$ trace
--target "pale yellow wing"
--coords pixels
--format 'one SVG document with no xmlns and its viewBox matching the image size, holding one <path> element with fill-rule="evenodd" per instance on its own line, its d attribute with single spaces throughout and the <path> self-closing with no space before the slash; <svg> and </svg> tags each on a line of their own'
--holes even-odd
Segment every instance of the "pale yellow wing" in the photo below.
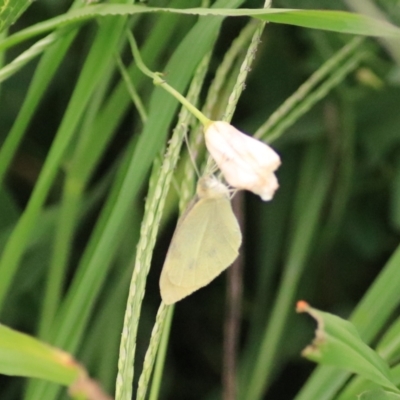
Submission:
<svg viewBox="0 0 400 400">
<path fill-rule="evenodd" d="M 187 287 L 181 287 L 177 286 L 170 282 L 165 268 L 163 268 L 160 279 L 160 290 L 162 299 L 165 304 L 169 305 L 175 303 L 189 295 L 200 288 L 196 286 L 191 288 Z"/>
<path fill-rule="evenodd" d="M 212 281 L 236 259 L 241 241 L 241 233 L 236 219 L 232 210 L 229 198 L 225 196 L 200 199 L 185 215 L 178 225 L 167 254 L 160 280 L 160 287 L 163 300 L 166 304 L 171 304 L 183 298 Z"/>
</svg>

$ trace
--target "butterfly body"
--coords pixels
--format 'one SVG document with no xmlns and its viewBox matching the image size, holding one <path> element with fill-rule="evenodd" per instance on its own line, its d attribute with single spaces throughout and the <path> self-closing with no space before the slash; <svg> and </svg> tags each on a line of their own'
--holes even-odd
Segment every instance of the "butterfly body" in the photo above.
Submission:
<svg viewBox="0 0 400 400">
<path fill-rule="evenodd" d="M 237 258 L 241 240 L 241 234 L 240 229 L 231 207 L 229 189 L 214 177 L 204 177 L 199 180 L 197 188 L 197 198 L 189 207 L 179 220 L 169 248 L 160 279 L 160 288 L 163 301 L 167 304 L 173 304 L 209 283 L 228 267 Z"/>
</svg>

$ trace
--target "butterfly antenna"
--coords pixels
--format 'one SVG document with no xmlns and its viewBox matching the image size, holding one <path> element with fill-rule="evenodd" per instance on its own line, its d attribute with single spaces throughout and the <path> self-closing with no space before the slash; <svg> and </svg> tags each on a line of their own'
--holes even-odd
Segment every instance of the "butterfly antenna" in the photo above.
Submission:
<svg viewBox="0 0 400 400">
<path fill-rule="evenodd" d="M 237 189 L 230 187 L 229 188 L 230 199 L 231 199 L 235 196 L 238 191 Z"/>
<path fill-rule="evenodd" d="M 184 136 L 185 141 L 190 159 L 193 165 L 193 167 L 195 171 L 198 178 L 200 177 L 200 173 L 197 167 L 196 163 L 196 159 L 194 155 L 191 150 L 187 134 L 187 130 L 186 129 Z"/>
</svg>

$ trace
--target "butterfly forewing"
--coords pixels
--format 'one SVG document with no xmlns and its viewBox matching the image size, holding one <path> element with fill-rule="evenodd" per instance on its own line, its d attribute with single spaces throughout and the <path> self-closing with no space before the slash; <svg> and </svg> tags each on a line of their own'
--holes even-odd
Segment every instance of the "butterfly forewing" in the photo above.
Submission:
<svg viewBox="0 0 400 400">
<path fill-rule="evenodd" d="M 233 213 L 229 199 L 224 198 L 213 201 L 213 209 L 210 213 L 210 220 L 209 229 L 203 239 L 202 248 L 202 255 L 199 259 L 198 264 L 198 280 L 205 285 L 210 282 L 222 272 L 231 265 L 238 255 L 238 250 L 241 243 L 241 232 L 235 216 Z"/>
<path fill-rule="evenodd" d="M 230 266 L 237 256 L 241 241 L 240 229 L 231 207 L 228 191 L 219 182 L 215 191 L 207 186 L 208 192 L 192 205 L 179 221 L 168 251 L 160 279 L 161 296 L 166 304 L 171 304 L 185 297 L 209 283 L 223 271 Z"/>
<path fill-rule="evenodd" d="M 217 199 L 201 199 L 190 211 L 179 227 L 176 237 L 174 236 L 165 266 L 169 279 L 173 284 L 184 287 L 202 287 L 210 282 L 232 263 L 237 256 L 241 240 L 240 230 L 232 210 L 229 199 L 224 196 Z M 180 246 L 175 246 L 175 238 L 177 243 L 188 243 L 183 252 Z M 194 225 L 196 229 L 192 230 Z"/>
</svg>

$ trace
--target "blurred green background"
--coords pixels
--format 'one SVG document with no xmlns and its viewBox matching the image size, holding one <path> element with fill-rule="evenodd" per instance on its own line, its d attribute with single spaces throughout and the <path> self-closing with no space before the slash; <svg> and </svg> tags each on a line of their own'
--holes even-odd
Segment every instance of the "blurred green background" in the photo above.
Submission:
<svg viewBox="0 0 400 400">
<path fill-rule="evenodd" d="M 285 132 L 273 145 L 283 159 L 278 174 L 280 188 L 272 203 L 264 203 L 246 192 L 244 202 L 244 264 L 240 354 L 251 358 L 253 344 L 260 341 L 277 293 L 284 265 L 302 209 L 320 187 L 318 171 L 325 169 L 325 195 L 296 295 L 318 308 L 347 317 L 398 245 L 400 233 L 400 52 L 390 53 L 382 40 L 367 39 L 359 46 L 369 54 L 361 65 Z M 268 23 L 232 123 L 245 132 L 252 133 L 321 65 L 352 38 L 348 36 Z M 211 284 L 178 304 L 175 311 L 167 357 L 162 391 L 164 399 L 216 399 L 220 391 L 226 294 L 226 273 Z M 4 247 L 10 231 L 26 205 L 50 147 L 95 34 L 96 24 L 91 22 L 81 29 L 68 51 L 29 125 L 0 192 L 0 247 Z M 109 392 L 113 391 L 120 334 L 130 275 L 130 255 L 136 246 L 146 188 L 145 182 L 138 200 L 132 207 L 131 220 L 97 302 L 83 341 L 75 356 L 89 369 L 91 375 L 100 379 Z M 54 232 L 54 221 L 42 219 L 43 231 L 25 254 L 2 311 L 1 322 L 33 335 L 37 332 Z M 105 187 L 92 205 L 80 216 L 69 257 L 68 270 L 63 280 L 63 291 L 67 291 L 114 176 L 109 177 L 132 137 L 139 134 L 142 126 L 137 112 L 132 105 L 120 122 L 91 179 L 87 192 L 101 184 Z M 300 352 L 312 337 L 313 325 L 306 317 L 295 315 L 295 302 L 281 338 L 266 399 L 293 399 L 315 366 L 301 357 Z M 158 240 L 148 281 L 138 339 L 137 365 L 139 370 L 159 303 L 158 278 L 175 224 L 176 206 L 170 201 L 168 217 Z M 1 85 L 0 140 L 4 141 L 21 107 L 38 60 L 34 60 Z M 11 33 L 67 11 L 71 2 L 42 0 L 33 4 L 11 28 Z M 248 19 L 232 18 L 224 22 L 213 53 L 206 85 L 210 82 L 226 51 Z M 178 16 L 171 37 L 152 68 L 165 72 L 167 81 L 169 71 L 162 68 L 195 21 L 194 17 Z M 273 7 L 356 10 L 354 1 L 303 0 L 273 0 Z M 2 400 L 23 399 L 22 380 L 0 376 L 0 396 Z M 64 171 L 60 170 L 46 203 L 45 211 L 57 210 L 62 194 Z M 400 25 L 400 1 L 379 0 L 374 3 L 395 24 Z M 159 16 L 141 16 L 135 28 L 138 39 L 145 40 Z M 145 105 L 153 88 L 147 78 L 140 90 Z M 23 44 L 7 51 L 6 60 L 11 60 L 27 47 Z M 112 304 L 113 319 L 103 321 L 100 315 Z M 249 0 L 242 6 L 250 8 L 262 7 L 263 1 Z M 150 0 L 148 5 L 167 6 L 171 2 Z M 119 77 L 116 73 L 105 93 L 109 93 Z M 200 2 L 187 0 L 184 7 L 197 6 Z M 68 154 L 63 165 L 68 168 Z"/>
</svg>

